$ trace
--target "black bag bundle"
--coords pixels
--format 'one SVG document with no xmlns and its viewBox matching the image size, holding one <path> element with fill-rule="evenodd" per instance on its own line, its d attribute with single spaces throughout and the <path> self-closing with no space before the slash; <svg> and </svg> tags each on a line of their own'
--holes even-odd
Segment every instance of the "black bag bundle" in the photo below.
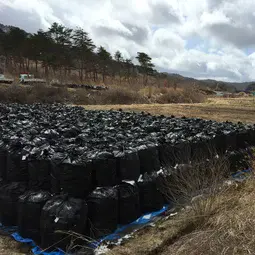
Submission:
<svg viewBox="0 0 255 255">
<path fill-rule="evenodd" d="M 137 185 L 138 185 L 140 197 L 140 204 L 142 213 L 146 213 L 158 210 L 162 208 L 164 204 L 164 200 L 162 194 L 159 189 L 157 182 L 157 176 L 154 174 L 150 175 L 146 174 L 141 178 L 139 178 Z"/>
<path fill-rule="evenodd" d="M 249 137 L 248 141 L 248 145 L 250 146 L 254 146 L 255 144 L 255 125 L 253 126 L 251 126 L 247 127 L 247 132 Z"/>
<path fill-rule="evenodd" d="M 117 162 L 117 174 L 119 181 L 124 180 L 138 180 L 138 179 L 140 175 L 140 162 L 138 154 L 136 150 L 125 150 L 127 151 L 119 152 L 115 152 L 114 154 L 116 158 Z"/>
<path fill-rule="evenodd" d="M 9 152 L 7 155 L 7 163 L 6 180 L 10 182 L 24 182 L 28 181 L 28 164 L 27 160 L 22 157 L 22 155 L 18 154 L 14 154 Z"/>
<path fill-rule="evenodd" d="M 252 146 L 255 146 L 255 125 L 254 125 L 252 130 L 249 132 L 251 132 L 252 142 Z"/>
<path fill-rule="evenodd" d="M 162 195 L 164 200 L 164 204 L 168 204 L 168 205 L 172 204 L 172 198 L 171 189 L 173 186 L 174 185 L 172 176 L 172 172 L 176 171 L 174 170 L 176 169 L 168 167 L 167 169 L 162 169 L 158 172 L 157 173 L 156 180 L 158 189 Z"/>
<path fill-rule="evenodd" d="M 27 182 L 28 180 L 28 169 L 27 152 L 24 152 L 23 150 L 25 146 L 24 145 L 24 141 L 20 141 L 18 138 L 14 138 L 7 150 L 6 174 L 6 180 L 10 182 Z"/>
<path fill-rule="evenodd" d="M 99 152 L 92 153 L 89 157 L 92 161 L 93 168 L 92 172 L 93 184 L 94 187 L 103 187 L 112 186 L 116 184 L 117 182 L 117 165 L 116 158 L 114 158 L 113 154 L 109 152 L 105 151 L 97 151 Z"/>
<path fill-rule="evenodd" d="M 59 194 L 61 190 L 60 189 L 60 185 L 59 174 L 62 170 L 62 166 L 63 162 L 67 159 L 68 161 L 68 158 L 66 154 L 61 152 L 55 152 L 54 155 L 51 156 L 50 161 L 50 171 L 51 189 L 51 193 L 54 194 Z"/>
<path fill-rule="evenodd" d="M 88 215 L 88 219 L 90 236 L 94 238 L 98 238 L 111 233 L 117 228 L 118 220 L 118 193 L 116 187 L 106 187 L 102 188 L 98 188 L 91 193 L 87 199 L 88 207 L 89 211 Z"/>
<path fill-rule="evenodd" d="M 6 167 L 7 155 L 7 151 L 6 146 L 1 140 L 0 142 L 0 178 L 4 179 L 5 181 L 6 177 Z"/>
<path fill-rule="evenodd" d="M 50 191 L 51 187 L 50 168 L 50 161 L 46 159 L 32 159 L 28 161 L 29 184 L 29 188 L 33 190 L 43 190 Z"/>
<path fill-rule="evenodd" d="M 27 188 L 26 184 L 25 183 L 13 182 L 14 183 L 7 184 L 0 187 L 0 221 L 3 225 L 8 226 L 16 226 L 17 224 L 18 210 L 18 200 L 20 195 L 24 194 Z"/>
<path fill-rule="evenodd" d="M 159 147 L 159 157 L 161 166 L 165 167 L 170 166 L 174 166 L 176 163 L 176 161 L 174 157 L 174 148 L 172 144 L 168 143 L 161 143 Z"/>
<path fill-rule="evenodd" d="M 237 145 L 237 149 L 243 149 L 247 147 L 249 143 L 249 132 L 245 129 L 241 130 L 241 131 L 237 133 L 236 138 Z"/>
<path fill-rule="evenodd" d="M 65 250 L 68 245 L 70 245 L 71 237 L 67 232 L 70 231 L 80 234 L 84 235 L 86 230 L 87 221 L 87 217 L 88 207 L 85 201 L 80 199 L 71 198 L 65 195 L 60 195 L 54 197 L 47 201 L 42 210 L 40 222 L 41 242 L 41 247 L 45 249 L 53 246 L 61 248 Z"/>
<path fill-rule="evenodd" d="M 71 162 L 68 158 L 60 164 L 56 166 L 56 164 L 52 169 L 52 174 L 56 180 L 55 185 L 53 188 L 53 193 L 60 193 L 60 192 L 68 194 L 69 196 L 84 199 L 88 195 L 92 188 L 92 164 L 88 161 L 84 162 L 77 160 Z"/>
<path fill-rule="evenodd" d="M 40 146 L 40 139 L 38 139 L 37 143 L 38 143 L 36 147 L 32 149 L 28 158 L 28 164 L 29 184 L 29 188 L 33 190 L 34 191 L 44 190 L 49 191 L 51 190 L 50 162 L 49 158 L 50 154 L 50 146 L 44 145 Z"/>
<path fill-rule="evenodd" d="M 249 163 L 248 163 L 250 159 L 249 153 L 245 150 L 240 150 L 236 151 L 232 151 L 227 154 L 229 162 L 230 166 L 230 169 L 231 173 L 236 173 L 237 171 L 246 170 L 249 168 Z"/>
<path fill-rule="evenodd" d="M 221 133 L 217 134 L 215 134 L 212 140 L 212 142 L 217 153 L 221 154 L 225 153 L 226 149 L 227 149 L 225 135 Z"/>
<path fill-rule="evenodd" d="M 226 143 L 226 149 L 229 150 L 236 150 L 237 144 L 236 136 L 236 132 L 232 132 L 234 131 L 230 132 L 224 132 Z"/>
<path fill-rule="evenodd" d="M 31 238 L 36 241 L 40 241 L 40 220 L 42 209 L 46 202 L 51 198 L 51 194 L 49 192 L 45 191 L 29 191 L 19 197 L 18 210 L 18 231 L 22 237 L 29 238 Z"/>
<path fill-rule="evenodd" d="M 124 182 L 119 185 L 118 184 L 119 202 L 119 219 L 118 223 L 121 224 L 127 224 L 132 222 L 139 218 L 141 214 L 140 205 L 139 194 L 139 190 L 137 186 L 134 181 L 130 181 L 128 182 Z"/>
<path fill-rule="evenodd" d="M 190 160 L 199 160 L 205 159 L 210 156 L 211 151 L 210 144 L 206 139 L 201 139 L 203 140 L 198 140 L 191 143 L 191 155 Z M 187 163 L 189 161 L 187 160 L 185 163 Z M 177 162 L 179 163 L 183 163 L 185 162 Z"/>
<path fill-rule="evenodd" d="M 146 173 L 150 173 L 159 171 L 160 167 L 160 162 L 159 157 L 158 146 L 154 145 L 144 146 L 145 145 L 138 147 L 138 152 L 140 163 L 140 173 L 142 174 Z"/>
<path fill-rule="evenodd" d="M 182 142 L 178 144 L 164 143 L 159 146 L 159 157 L 161 166 L 165 167 L 174 166 L 178 163 L 186 163 L 191 159 L 192 155 L 192 146 L 187 142 Z"/>
</svg>

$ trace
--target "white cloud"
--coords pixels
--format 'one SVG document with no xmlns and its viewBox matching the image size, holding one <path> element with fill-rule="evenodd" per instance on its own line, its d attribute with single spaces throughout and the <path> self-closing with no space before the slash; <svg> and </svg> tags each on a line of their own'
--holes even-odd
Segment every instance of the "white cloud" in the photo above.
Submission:
<svg viewBox="0 0 255 255">
<path fill-rule="evenodd" d="M 96 44 L 105 46 L 113 53 L 117 50 L 121 51 L 126 58 L 134 58 L 138 51 L 144 51 L 151 55 L 154 63 L 158 68 L 200 78 L 217 78 L 222 80 L 241 81 L 255 79 L 254 69 L 255 65 L 255 54 L 252 50 L 255 45 L 255 31 L 253 27 L 255 20 L 255 0 L 249 0 L 133 0 L 127 1 L 109 0 L 0 0 L 0 22 L 19 26 L 32 32 L 39 28 L 47 29 L 52 22 L 59 22 L 72 27 L 81 26 L 89 33 Z M 249 54 L 245 51 L 249 47 Z"/>
</svg>

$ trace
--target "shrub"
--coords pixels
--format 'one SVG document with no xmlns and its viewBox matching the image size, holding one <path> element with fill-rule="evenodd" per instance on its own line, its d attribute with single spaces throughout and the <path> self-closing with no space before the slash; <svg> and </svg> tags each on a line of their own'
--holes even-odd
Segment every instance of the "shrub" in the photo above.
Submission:
<svg viewBox="0 0 255 255">
<path fill-rule="evenodd" d="M 67 89 L 68 88 L 63 87 L 53 88 L 54 87 L 49 87 L 42 85 L 34 85 L 34 86 L 28 89 L 27 102 L 30 103 L 40 102 L 43 103 L 61 103 L 69 101 L 70 95 Z"/>
<path fill-rule="evenodd" d="M 48 87 L 44 85 L 40 84 L 42 85 L 35 85 L 31 87 L 26 87 L 18 85 L 12 85 L 8 87 L 1 87 L 0 90 L 0 101 L 2 102 L 13 103 L 37 103 L 35 102 L 44 103 L 61 103 L 66 102 L 70 100 L 70 95 L 67 89 L 63 87 L 64 88 L 58 88 Z"/>
<path fill-rule="evenodd" d="M 4 86 L 0 86 L 0 102 L 15 103 L 62 103 L 85 104 L 127 104 L 154 103 L 159 103 L 163 104 L 168 103 L 199 103 L 204 101 L 205 97 L 204 95 L 196 91 L 187 89 L 183 90 L 175 90 L 167 88 L 146 87 L 137 92 L 131 88 L 121 87 L 112 87 L 108 90 L 104 91 L 90 91 L 83 89 L 69 89 L 65 87 L 53 87 L 42 84 L 35 84 L 31 86 L 14 85 Z"/>
<path fill-rule="evenodd" d="M 27 94 L 26 90 L 25 90 L 17 85 L 11 85 L 7 87 L 2 87 L 0 93 L 1 94 L 0 97 L 1 101 L 5 102 L 26 103 Z"/>
<path fill-rule="evenodd" d="M 85 105 L 97 104 L 98 98 L 100 96 L 100 92 L 89 92 L 83 89 L 77 89 L 70 92 L 71 96 L 70 100 L 74 103 L 80 105 L 84 104 Z"/>
<path fill-rule="evenodd" d="M 204 102 L 205 98 L 205 96 L 201 93 L 200 92 L 189 89 L 186 89 L 182 90 L 168 90 L 168 92 L 162 95 L 161 95 L 156 99 L 157 103 L 163 104 L 170 103 L 199 103 Z"/>
<path fill-rule="evenodd" d="M 142 103 L 146 103 L 149 101 L 144 97 L 140 95 L 140 94 L 128 89 L 124 88 L 118 88 L 116 87 L 102 92 L 100 98 L 98 98 L 97 103 L 100 104 L 125 104 Z"/>
</svg>

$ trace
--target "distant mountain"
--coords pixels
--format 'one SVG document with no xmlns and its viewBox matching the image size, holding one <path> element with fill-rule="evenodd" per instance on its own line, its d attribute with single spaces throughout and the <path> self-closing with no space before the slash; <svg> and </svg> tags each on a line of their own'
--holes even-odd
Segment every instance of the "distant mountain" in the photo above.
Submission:
<svg viewBox="0 0 255 255">
<path fill-rule="evenodd" d="M 187 86 L 193 84 L 193 85 L 197 85 L 202 87 L 206 87 L 212 90 L 217 90 L 233 92 L 238 91 L 243 91 L 247 89 L 250 84 L 253 84 L 253 82 L 245 82 L 241 83 L 235 82 L 226 82 L 209 79 L 200 80 L 189 77 L 187 77 L 174 73 L 169 73 L 163 72 L 165 73 L 161 73 L 166 76 L 168 79 L 173 80 L 173 82 L 177 83 L 177 86 Z"/>
<path fill-rule="evenodd" d="M 221 86 L 225 87 L 223 86 L 230 88 L 235 88 L 237 92 L 238 91 L 243 91 L 247 89 L 249 85 L 253 83 L 254 82 L 245 82 L 241 83 L 235 82 L 227 82 L 212 80 L 202 80 L 205 82 L 209 84 L 215 84 L 215 83 L 219 85 L 217 86 L 223 87 Z"/>
</svg>

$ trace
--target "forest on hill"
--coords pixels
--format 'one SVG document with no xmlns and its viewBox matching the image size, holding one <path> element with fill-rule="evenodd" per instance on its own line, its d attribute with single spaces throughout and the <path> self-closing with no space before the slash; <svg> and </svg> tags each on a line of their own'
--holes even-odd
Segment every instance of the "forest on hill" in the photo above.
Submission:
<svg viewBox="0 0 255 255">
<path fill-rule="evenodd" d="M 132 76 L 139 74 L 143 74 L 143 83 L 146 85 L 148 81 L 148 76 L 158 75 L 158 72 L 154 69 L 154 65 L 151 63 L 151 59 L 146 53 L 138 52 L 136 58 L 140 65 L 134 65 L 130 59 L 125 59 L 119 50 L 113 56 L 102 46 L 96 46 L 90 37 L 88 33 L 81 28 L 71 29 L 57 23 L 53 23 L 51 27 L 46 31 L 40 30 L 33 34 L 27 32 L 17 27 L 0 25 L 0 55 L 4 57 L 5 61 L 5 68 L 11 73 L 18 73 L 34 71 L 36 74 L 40 73 L 47 78 L 49 74 L 65 76 L 71 75 L 72 71 L 76 71 L 81 82 L 89 78 L 97 82 L 99 74 L 104 83 L 107 76 L 116 76 L 123 77 L 126 81 Z"/>
<path fill-rule="evenodd" d="M 121 83 L 145 85 L 152 85 L 172 87 L 188 87 L 193 86 L 206 87 L 214 90 L 233 91 L 237 89 L 244 89 L 251 83 L 230 83 L 212 80 L 199 80 L 182 76 L 178 74 L 162 73 L 156 70 L 152 62 L 152 58 L 144 52 L 137 52 L 137 56 L 132 59 L 124 58 L 122 53 L 118 51 L 113 54 L 107 51 L 105 47 L 95 44 L 87 32 L 80 28 L 72 29 L 57 23 L 53 23 L 49 29 L 45 31 L 40 29 L 35 33 L 29 33 L 21 28 L 0 24 L 0 73 L 6 72 L 13 75 L 17 75 L 24 72 L 32 72 L 38 76 L 48 79 L 56 78 L 61 80 L 75 80 L 79 82 L 112 83 L 117 84 Z M 138 64 L 133 63 L 134 58 Z"/>
</svg>

